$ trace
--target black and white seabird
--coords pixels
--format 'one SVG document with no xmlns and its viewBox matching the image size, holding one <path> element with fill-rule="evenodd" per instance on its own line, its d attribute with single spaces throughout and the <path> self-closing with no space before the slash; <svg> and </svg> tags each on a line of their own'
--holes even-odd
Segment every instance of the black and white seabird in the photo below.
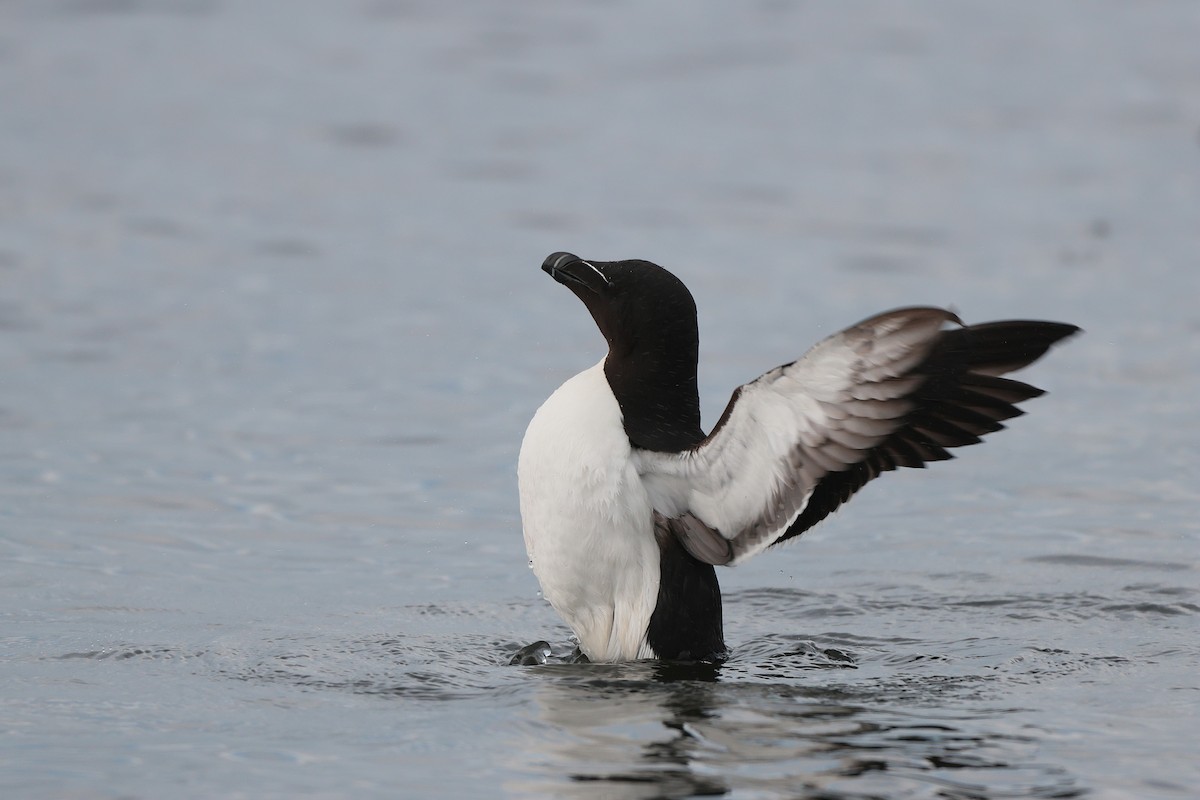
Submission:
<svg viewBox="0 0 1200 800">
<path fill-rule="evenodd" d="M 518 469 L 523 534 L 530 562 L 546 598 L 577 635 L 580 650 L 590 661 L 609 662 L 638 659 L 720 660 L 725 657 L 721 597 L 714 565 L 735 565 L 814 526 L 882 472 L 952 458 L 947 448 L 974 444 L 1022 412 L 1014 404 L 1043 394 L 1041 389 L 1000 376 L 1030 364 L 1078 327 L 1044 321 L 1005 321 L 965 326 L 953 312 L 933 307 L 902 308 L 873 316 L 820 342 L 800 359 L 776 368 L 737 389 L 711 434 L 701 430 L 697 383 L 698 335 L 695 301 L 683 283 L 664 268 L 644 260 L 598 262 L 557 251 L 541 267 L 583 301 L 609 344 L 602 361 L 565 382 L 537 411 L 523 437 Z"/>
</svg>

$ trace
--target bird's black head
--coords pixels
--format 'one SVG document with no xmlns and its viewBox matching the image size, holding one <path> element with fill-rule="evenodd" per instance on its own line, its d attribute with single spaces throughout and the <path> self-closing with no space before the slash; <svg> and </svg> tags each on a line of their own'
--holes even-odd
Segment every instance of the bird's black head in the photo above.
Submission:
<svg viewBox="0 0 1200 800">
<path fill-rule="evenodd" d="M 604 371 L 622 409 L 626 430 L 635 445 L 648 449 L 671 451 L 689 448 L 702 438 L 696 383 L 698 340 L 696 307 L 690 291 L 677 277 L 658 265 L 643 260 L 587 261 L 567 252 L 556 252 L 547 257 L 541 268 L 583 301 L 609 345 Z"/>
<path fill-rule="evenodd" d="M 558 282 L 566 286 L 583 301 L 609 345 L 610 355 L 618 357 L 648 356 L 657 361 L 667 352 L 677 357 L 680 347 L 686 352 L 695 348 L 697 339 L 696 308 L 691 293 L 681 281 L 665 269 L 648 261 L 632 260 L 605 262 L 584 260 L 570 253 L 556 252 L 544 261 L 542 269 Z"/>
</svg>

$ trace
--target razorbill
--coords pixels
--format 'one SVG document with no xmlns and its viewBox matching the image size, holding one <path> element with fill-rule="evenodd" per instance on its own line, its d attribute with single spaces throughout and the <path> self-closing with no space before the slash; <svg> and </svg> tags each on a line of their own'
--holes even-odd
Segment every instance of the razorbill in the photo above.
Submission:
<svg viewBox="0 0 1200 800">
<path fill-rule="evenodd" d="M 701 430 L 697 383 L 698 332 L 695 302 L 683 283 L 664 268 L 644 260 L 598 262 L 557 251 L 541 267 L 583 301 L 609 345 L 604 359 L 560 386 L 536 411 L 522 442 L 517 468 L 523 533 L 531 565 L 545 597 L 577 635 L 579 651 L 593 662 L 639 659 L 720 660 L 725 657 L 721 597 L 714 565 L 733 566 L 812 527 L 882 472 L 952 458 L 946 449 L 975 443 L 1021 412 L 1014 404 L 1043 394 L 1039 388 L 999 376 L 1033 363 L 1055 343 L 1078 330 L 1075 325 L 1038 321 L 1007 321 L 965 326 L 953 312 L 933 307 L 902 308 L 876 315 L 823 340 L 798 360 L 769 371 L 736 390 L 711 434 Z"/>
</svg>

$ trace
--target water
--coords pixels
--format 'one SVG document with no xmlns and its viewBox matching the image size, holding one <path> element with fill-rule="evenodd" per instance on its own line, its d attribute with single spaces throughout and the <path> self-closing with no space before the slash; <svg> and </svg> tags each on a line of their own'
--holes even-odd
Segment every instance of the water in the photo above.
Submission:
<svg viewBox="0 0 1200 800">
<path fill-rule="evenodd" d="M 1186 798 L 1199 783 L 1200 593 L 1197 565 L 1200 234 L 1200 17 L 1190 2 L 999 4 L 610 4 L 33 0 L 0 4 L 0 787 L 6 797 L 439 797 Z M 653 664 L 506 666 L 518 646 L 546 637 L 565 655 L 569 634 L 540 598 L 521 549 L 513 467 L 524 424 L 560 381 L 599 358 L 601 341 L 581 307 L 537 269 L 544 255 L 560 248 L 597 258 L 651 257 L 687 280 L 701 308 L 702 402 L 711 425 L 734 387 L 868 313 L 910 303 L 951 303 L 971 322 L 1007 316 L 1064 319 L 1088 330 L 1026 373 L 1051 392 L 988 444 L 922 473 L 887 475 L 801 541 L 722 575 L 731 662 L 716 669 Z"/>
</svg>

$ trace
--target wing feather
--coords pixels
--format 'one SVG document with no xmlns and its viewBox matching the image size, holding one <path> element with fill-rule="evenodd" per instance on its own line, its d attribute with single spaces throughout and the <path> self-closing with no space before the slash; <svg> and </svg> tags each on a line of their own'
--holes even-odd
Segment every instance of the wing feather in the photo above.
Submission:
<svg viewBox="0 0 1200 800">
<path fill-rule="evenodd" d="M 913 307 L 879 314 L 820 342 L 800 360 L 778 367 L 735 390 L 714 431 L 693 449 L 679 453 L 636 450 L 637 463 L 662 514 L 662 522 L 694 557 L 711 564 L 735 564 L 814 525 L 882 472 L 953 458 L 947 449 L 979 443 L 982 436 L 1003 429 L 1002 421 L 1023 414 L 1014 404 L 1043 394 L 1039 388 L 999 376 L 1035 361 L 1056 342 L 1079 329 L 1062 323 L 1011 321 L 965 327 L 954 313 L 939 308 Z"/>
</svg>

